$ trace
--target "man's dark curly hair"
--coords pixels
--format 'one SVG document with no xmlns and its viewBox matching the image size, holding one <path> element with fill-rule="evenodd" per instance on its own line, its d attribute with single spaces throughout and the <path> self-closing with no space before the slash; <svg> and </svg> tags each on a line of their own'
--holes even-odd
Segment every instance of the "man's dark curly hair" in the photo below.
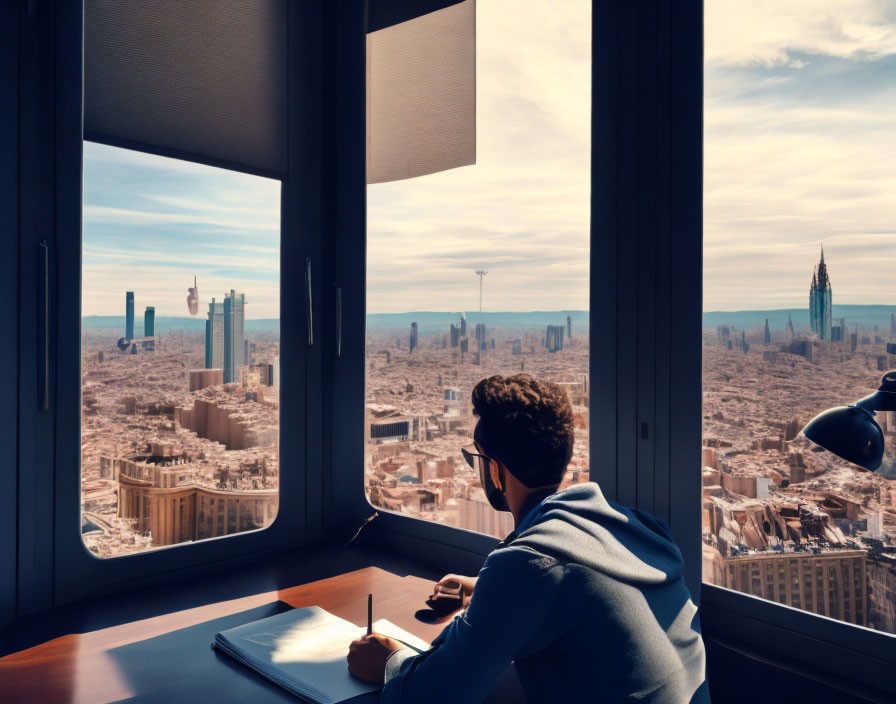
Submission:
<svg viewBox="0 0 896 704">
<path fill-rule="evenodd" d="M 472 401 L 475 415 L 479 417 L 474 436 L 484 453 L 502 462 L 517 479 L 529 488 L 559 484 L 572 456 L 574 437 L 574 420 L 571 405 L 566 391 L 555 383 L 537 380 L 526 373 L 506 377 L 498 374 L 482 380 L 473 388 Z"/>
</svg>

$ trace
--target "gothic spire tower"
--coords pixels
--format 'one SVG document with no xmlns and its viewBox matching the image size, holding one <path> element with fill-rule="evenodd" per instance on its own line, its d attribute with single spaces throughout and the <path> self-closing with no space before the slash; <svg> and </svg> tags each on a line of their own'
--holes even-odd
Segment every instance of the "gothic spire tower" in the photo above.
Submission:
<svg viewBox="0 0 896 704">
<path fill-rule="evenodd" d="M 832 291 L 822 248 L 820 260 L 814 271 L 810 287 L 809 302 L 810 324 L 811 330 L 816 333 L 820 340 L 831 341 L 832 313 Z"/>
</svg>

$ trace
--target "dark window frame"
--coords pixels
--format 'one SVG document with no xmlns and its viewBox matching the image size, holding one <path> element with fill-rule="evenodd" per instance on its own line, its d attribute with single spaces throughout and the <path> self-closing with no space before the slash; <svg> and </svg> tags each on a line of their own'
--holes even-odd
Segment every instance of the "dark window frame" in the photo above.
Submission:
<svg viewBox="0 0 896 704">
<path fill-rule="evenodd" d="M 83 3 L 58 0 L 21 11 L 19 29 L 24 38 L 19 81 L 34 93 L 21 103 L 21 115 L 41 115 L 21 137 L 21 153 L 29 155 L 27 176 L 19 185 L 34 195 L 21 206 L 20 269 L 19 401 L 19 484 L 17 592 L 16 614 L 20 616 L 99 592 L 119 590 L 145 581 L 164 582 L 183 571 L 200 569 L 305 545 L 320 514 L 319 502 L 308 499 L 308 460 L 315 452 L 313 436 L 306 432 L 306 414 L 321 390 L 308 365 L 313 363 L 312 347 L 306 347 L 306 306 L 289 303 L 305 300 L 302 278 L 290 275 L 320 241 L 321 145 L 317 139 L 289 139 L 290 177 L 281 182 L 281 355 L 283 365 L 281 419 L 280 467 L 280 503 L 276 520 L 266 529 L 104 559 L 89 553 L 80 536 L 80 442 L 81 432 L 80 313 L 82 174 L 82 68 Z M 308 101 L 306 95 L 320 93 L 321 8 L 317 3 L 289 3 L 289 126 L 291 134 L 304 135 L 321 129 L 321 101 Z M 39 319 L 34 292 L 38 242 L 48 243 L 50 270 L 50 412 L 41 412 L 37 403 L 37 347 Z"/>
</svg>

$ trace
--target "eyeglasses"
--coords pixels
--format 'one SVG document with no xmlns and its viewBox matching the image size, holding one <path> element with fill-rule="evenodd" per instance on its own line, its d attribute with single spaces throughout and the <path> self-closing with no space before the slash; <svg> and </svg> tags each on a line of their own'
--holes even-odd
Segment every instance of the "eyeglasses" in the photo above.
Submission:
<svg viewBox="0 0 896 704">
<path fill-rule="evenodd" d="M 479 471 L 480 469 L 480 464 L 483 464 L 482 469 L 487 469 L 488 463 L 493 459 L 485 454 L 469 452 L 466 448 L 461 448 L 461 453 L 469 466 L 473 469 Z"/>
</svg>

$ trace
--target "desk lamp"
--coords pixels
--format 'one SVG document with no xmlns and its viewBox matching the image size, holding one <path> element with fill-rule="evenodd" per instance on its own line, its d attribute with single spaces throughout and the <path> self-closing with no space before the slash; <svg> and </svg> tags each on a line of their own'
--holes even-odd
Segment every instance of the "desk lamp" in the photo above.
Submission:
<svg viewBox="0 0 896 704">
<path fill-rule="evenodd" d="M 849 405 L 835 407 L 822 412 L 810 421 L 802 431 L 809 440 L 847 461 L 874 472 L 880 467 L 884 452 L 884 437 L 882 429 L 874 419 L 876 411 L 896 411 L 896 371 L 889 371 L 883 376 L 881 384 L 877 391 Z"/>
</svg>

